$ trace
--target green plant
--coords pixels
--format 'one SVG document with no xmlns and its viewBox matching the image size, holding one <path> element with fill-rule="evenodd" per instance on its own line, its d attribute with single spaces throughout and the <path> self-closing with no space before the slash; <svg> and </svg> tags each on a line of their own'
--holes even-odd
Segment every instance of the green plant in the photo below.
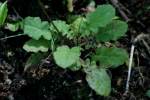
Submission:
<svg viewBox="0 0 150 100">
<path fill-rule="evenodd" d="M 7 5 L 7 1 L 1 4 L 0 5 L 0 27 L 3 26 L 7 16 L 8 10 Z"/>
<path fill-rule="evenodd" d="M 147 90 L 145 94 L 146 96 L 150 98 L 150 90 Z"/>
<path fill-rule="evenodd" d="M 80 70 L 86 73 L 86 79 L 90 87 L 95 90 L 97 94 L 105 96 L 109 95 L 111 91 L 111 79 L 107 73 L 108 68 L 115 68 L 125 63 L 128 59 L 128 54 L 123 48 L 119 48 L 114 45 L 110 47 L 105 45 L 105 42 L 115 41 L 125 34 L 127 30 L 128 26 L 127 26 L 126 22 L 120 20 L 115 18 L 115 9 L 110 5 L 99 5 L 94 12 L 89 13 L 84 17 L 79 15 L 73 22 L 69 23 L 65 21 L 59 20 L 55 20 L 49 23 L 48 21 L 43 21 L 38 17 L 26 17 L 23 21 L 23 34 L 28 35 L 31 39 L 24 44 L 23 49 L 29 52 L 34 52 L 28 60 L 25 69 L 26 69 L 30 66 L 34 65 L 39 62 L 38 58 L 36 62 L 36 58 L 42 56 L 41 52 L 49 52 L 52 56 L 54 60 L 56 65 L 64 69 L 68 69 L 74 71 Z"/>
</svg>

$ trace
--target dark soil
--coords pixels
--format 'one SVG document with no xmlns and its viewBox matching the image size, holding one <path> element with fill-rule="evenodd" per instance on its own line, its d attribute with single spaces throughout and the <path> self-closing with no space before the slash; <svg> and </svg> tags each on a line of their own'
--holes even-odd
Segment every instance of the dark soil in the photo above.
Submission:
<svg viewBox="0 0 150 100">
<path fill-rule="evenodd" d="M 115 69 L 111 69 L 109 73 L 110 73 L 112 80 L 112 91 L 110 97 L 103 97 L 98 95 L 90 89 L 85 80 L 85 76 L 81 71 L 75 72 L 63 70 L 50 63 L 44 63 L 42 67 L 38 68 L 33 68 L 29 70 L 25 73 L 23 72 L 24 68 L 25 62 L 30 55 L 23 50 L 22 46 L 27 39 L 28 41 L 28 37 L 22 36 L 24 37 L 17 37 L 1 41 L 0 42 L 0 100 L 149 100 L 149 98 L 145 96 L 146 91 L 150 88 L 150 52 L 141 40 L 136 44 L 136 48 L 134 56 L 134 66 L 132 70 L 131 76 L 130 87 L 130 92 L 126 95 L 124 94 L 128 69 L 126 66 L 121 66 Z M 121 38 L 119 41 L 119 46 L 126 48 L 128 52 L 130 52 L 131 44 L 133 43 L 133 39 L 138 35 L 142 33 L 146 34 L 150 34 L 150 8 L 148 9 L 150 5 L 150 0 L 126 0 L 128 1 L 119 0 L 119 4 L 123 4 L 117 9 L 117 15 L 121 17 L 125 21 L 124 16 L 120 15 L 119 9 L 125 8 L 123 11 L 130 20 L 128 23 L 129 25 L 129 29 L 125 37 Z M 8 0 L 9 8 L 10 18 L 15 20 L 21 17 L 23 18 L 27 16 L 40 16 L 42 19 L 47 20 L 47 17 L 43 13 L 36 0 Z M 68 12 L 64 6 L 62 0 L 43 0 L 44 5 L 49 5 L 49 9 L 46 9 L 51 19 L 67 19 Z M 80 9 L 87 7 L 86 6 L 90 0 L 75 0 L 75 14 L 81 14 L 84 12 Z M 0 38 L 13 34 L 9 31 L 5 30 L 0 30 Z M 97 5 L 107 3 L 112 3 L 113 0 L 95 0 Z M 144 41 L 150 46 L 150 39 L 145 37 Z M 22 32 L 17 30 L 16 35 L 18 32 Z M 17 13 L 13 10 L 16 9 Z M 125 11 L 128 10 L 129 12 Z M 5 0 L 0 0 L 1 1 Z"/>
</svg>

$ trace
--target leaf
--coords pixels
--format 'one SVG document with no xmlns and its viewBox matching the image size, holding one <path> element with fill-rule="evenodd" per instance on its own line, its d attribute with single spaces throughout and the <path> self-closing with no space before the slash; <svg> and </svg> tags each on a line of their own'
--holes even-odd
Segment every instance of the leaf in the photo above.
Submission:
<svg viewBox="0 0 150 100">
<path fill-rule="evenodd" d="M 100 27 L 104 27 L 112 21 L 112 20 L 115 16 L 115 8 L 114 10 L 113 6 L 109 5 L 101 5 L 99 6 L 98 6 L 94 12 L 88 14 L 87 16 L 87 20 L 89 29 L 93 32 L 97 32 L 98 28 Z"/>
<path fill-rule="evenodd" d="M 26 34 L 32 38 L 36 40 L 39 40 L 42 36 L 44 39 L 51 40 L 52 36 L 51 38 L 51 35 L 49 28 L 49 25 L 47 21 L 40 21 L 42 20 L 38 17 L 26 17 L 24 21 L 24 34 Z"/>
<path fill-rule="evenodd" d="M 73 65 L 68 68 L 72 71 L 77 71 L 81 69 L 81 64 L 80 60 L 77 60 L 76 64 Z"/>
<path fill-rule="evenodd" d="M 100 95 L 107 96 L 110 94 L 111 90 L 111 80 L 107 73 L 105 69 L 101 68 L 97 68 L 99 67 L 97 66 L 95 61 L 91 61 L 91 62 L 88 60 L 86 60 L 85 63 L 85 65 L 83 65 L 84 72 L 86 73 L 86 79 L 89 85 L 96 93 Z"/>
<path fill-rule="evenodd" d="M 112 40 L 116 40 L 122 36 L 127 32 L 128 27 L 127 23 L 124 22 L 119 20 L 113 20 L 112 22 L 105 27 L 99 29 L 99 34 L 96 35 L 97 40 L 104 42 Z"/>
<path fill-rule="evenodd" d="M 150 98 L 150 90 L 147 90 L 146 92 L 146 96 Z"/>
<path fill-rule="evenodd" d="M 56 51 L 55 51 L 53 55 L 54 57 L 54 59 L 57 65 L 65 69 L 66 68 L 67 68 L 76 63 L 77 63 L 78 59 L 79 61 L 80 53 L 80 47 L 76 47 L 70 48 L 69 47 L 64 45 L 65 46 L 62 46 L 58 47 Z"/>
<path fill-rule="evenodd" d="M 27 51 L 28 52 L 39 52 L 39 51 L 43 52 L 47 52 L 50 47 L 50 41 L 43 39 L 36 40 L 32 39 L 28 41 L 27 41 L 23 47 L 23 49 Z"/>
<path fill-rule="evenodd" d="M 111 80 L 107 73 L 105 69 L 100 69 L 94 68 L 96 69 L 92 69 L 91 72 L 87 73 L 86 78 L 87 81 L 89 85 L 92 89 L 96 91 L 96 93 L 100 95 L 107 96 L 110 94 L 111 90 Z"/>
<path fill-rule="evenodd" d="M 93 1 L 89 1 L 91 2 L 87 5 L 86 10 L 87 8 L 87 12 L 91 12 L 95 11 L 96 2 L 92 0 Z"/>
<path fill-rule="evenodd" d="M 96 53 L 93 57 L 93 60 L 98 61 L 100 62 L 100 66 L 104 68 L 110 68 L 108 67 L 114 68 L 119 66 L 125 63 L 128 59 L 128 54 L 124 49 L 113 47 L 109 48 L 105 47 L 100 47 L 102 48 L 98 48 L 96 51 Z"/>
<path fill-rule="evenodd" d="M 45 54 L 39 52 L 37 53 L 33 53 L 28 59 L 25 65 L 24 71 L 27 71 L 30 67 L 34 67 L 40 63 L 43 58 L 44 60 Z"/>
<path fill-rule="evenodd" d="M 74 23 L 70 24 L 70 29 L 73 31 L 73 35 L 76 36 L 79 34 L 83 35 L 81 36 L 89 35 L 90 33 L 90 32 L 86 26 L 87 25 L 87 21 L 84 17 L 80 17 L 78 18 L 74 21 L 72 22 Z"/>
<path fill-rule="evenodd" d="M 70 29 L 75 33 L 73 34 L 79 34 L 80 30 L 80 25 L 81 27 L 83 23 L 86 19 L 83 17 L 78 17 L 77 19 L 73 21 L 70 25 Z"/>
<path fill-rule="evenodd" d="M 63 37 L 64 36 L 66 35 L 68 38 L 72 38 L 72 32 L 68 30 L 70 30 L 70 28 L 68 24 L 67 25 L 65 21 L 58 20 L 54 20 L 56 21 L 53 21 L 53 23 L 56 27 L 61 34 L 62 32 Z M 53 25 L 51 23 L 50 28 L 50 29 L 54 31 L 54 32 L 58 32 L 57 31 Z"/>
<path fill-rule="evenodd" d="M 73 0 L 67 0 L 67 7 L 69 12 L 73 12 Z"/>
<path fill-rule="evenodd" d="M 19 29 L 20 23 L 18 22 L 14 23 L 7 23 L 6 29 L 7 29 L 13 32 L 17 31 Z"/>
<path fill-rule="evenodd" d="M 6 0 L 5 2 L 0 5 L 0 27 L 3 25 L 6 19 L 8 13 L 7 2 Z"/>
</svg>

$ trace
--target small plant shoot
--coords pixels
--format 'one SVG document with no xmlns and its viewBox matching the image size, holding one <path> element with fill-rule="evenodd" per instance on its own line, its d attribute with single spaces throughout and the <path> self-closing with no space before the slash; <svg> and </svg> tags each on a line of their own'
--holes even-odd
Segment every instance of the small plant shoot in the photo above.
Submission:
<svg viewBox="0 0 150 100">
<path fill-rule="evenodd" d="M 78 71 L 79 70 L 86 74 L 85 78 L 89 86 L 93 90 L 99 95 L 105 96 L 109 96 L 111 92 L 111 78 L 108 73 L 109 68 L 114 68 L 118 67 L 122 65 L 128 61 L 128 54 L 126 50 L 122 48 L 118 48 L 114 43 L 119 39 L 124 36 L 128 29 L 127 23 L 123 21 L 116 18 L 116 13 L 115 9 L 112 5 L 108 4 L 104 4 L 102 5 L 98 5 L 94 11 L 88 13 L 83 16 L 78 16 L 74 20 L 70 21 L 57 19 L 49 21 L 42 20 L 40 17 L 33 17 L 29 16 L 24 18 L 22 22 L 23 26 L 21 29 L 23 34 L 31 38 L 23 44 L 23 48 L 26 52 L 30 52 L 31 56 L 26 63 L 25 69 L 23 70 L 27 71 L 27 69 L 40 62 L 43 58 L 42 53 L 45 57 L 45 53 L 46 54 L 50 55 L 52 62 L 55 67 L 59 67 L 64 70 Z M 3 26 L 7 16 L 7 2 L 5 2 L 0 5 L 0 26 Z M 8 29 L 14 32 L 18 30 L 19 26 L 15 26 L 19 24 L 8 24 Z M 73 12 L 73 0 L 67 0 L 68 2 L 67 8 L 69 12 Z M 106 42 L 114 45 L 111 46 L 105 45 Z"/>
<path fill-rule="evenodd" d="M 127 31 L 128 27 L 127 23 L 123 21 L 116 19 L 114 19 L 116 15 L 114 14 L 116 13 L 114 8 L 110 5 L 99 5 L 95 10 L 95 11 L 87 14 L 86 17 L 80 16 L 71 23 L 68 23 L 62 20 L 53 20 L 52 22 L 48 23 L 47 21 L 43 21 L 38 17 L 28 17 L 24 19 L 24 30 L 23 28 L 24 33 L 30 37 L 31 37 L 31 40 L 27 41 L 23 47 L 27 52 L 34 52 L 32 53 L 44 52 L 53 51 L 51 53 L 56 65 L 61 68 L 71 70 L 69 69 L 77 68 L 75 69 L 80 70 L 84 69 L 83 72 L 87 73 L 86 78 L 86 79 L 89 85 L 96 93 L 100 95 L 107 96 L 111 93 L 111 79 L 106 71 L 110 68 L 115 68 L 119 66 L 124 64 L 128 59 L 128 54 L 125 49 L 116 47 L 107 47 L 101 42 L 105 42 L 116 41 L 121 37 L 124 36 Z M 80 42 L 83 38 L 83 40 L 89 39 L 92 38 L 94 42 L 97 46 L 93 45 L 91 48 L 95 49 L 95 53 L 93 52 L 89 52 L 89 56 L 85 58 L 90 60 L 90 62 L 99 62 L 99 65 L 94 65 L 95 67 L 93 68 L 92 69 L 93 65 L 90 65 L 85 66 L 82 62 L 86 63 L 87 62 L 83 60 L 84 56 L 80 56 L 83 55 L 81 54 L 86 52 L 86 48 L 83 47 L 87 46 L 90 41 L 86 41 L 86 43 L 81 46 L 82 43 Z M 103 45 L 100 47 L 98 47 L 98 43 L 99 44 Z M 72 8 L 68 8 L 70 12 L 71 10 L 72 12 Z M 91 71 L 87 72 L 88 68 Z M 55 47 L 52 51 L 52 48 L 51 47 Z M 33 63 L 35 63 L 35 60 L 33 60 Z M 31 57 L 35 57 L 37 56 L 33 56 Z M 30 59 L 30 63 L 31 65 L 31 61 Z"/>
</svg>

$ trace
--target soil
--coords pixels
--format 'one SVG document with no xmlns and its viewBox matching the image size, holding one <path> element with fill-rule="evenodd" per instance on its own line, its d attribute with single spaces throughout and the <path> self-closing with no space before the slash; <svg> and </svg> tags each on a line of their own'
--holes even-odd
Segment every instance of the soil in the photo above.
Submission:
<svg viewBox="0 0 150 100">
<path fill-rule="evenodd" d="M 149 98 L 145 95 L 146 91 L 150 89 L 150 51 L 148 48 L 150 45 L 150 40 L 149 36 L 139 41 L 134 45 L 136 46 L 134 56 L 134 66 L 132 69 L 130 84 L 130 91 L 128 94 L 124 94 L 125 90 L 128 68 L 124 65 L 119 67 L 115 69 L 111 69 L 109 72 L 111 76 L 112 82 L 112 91 L 110 96 L 106 97 L 101 96 L 97 95 L 94 91 L 90 89 L 85 79 L 85 75 L 80 71 L 77 72 L 67 71 L 57 67 L 54 65 L 48 63 L 44 63 L 41 68 L 35 68 L 31 69 L 24 73 L 24 69 L 25 63 L 30 55 L 30 54 L 25 52 L 22 48 L 22 46 L 27 39 L 28 41 L 28 37 L 24 36 L 22 37 L 17 37 L 1 41 L 0 42 L 0 100 L 149 100 Z M 126 17 L 130 19 L 128 23 L 129 27 L 128 31 L 125 37 L 121 38 L 118 42 L 119 46 L 124 47 L 129 53 L 133 42 L 133 41 L 138 35 L 142 33 L 146 34 L 150 34 L 150 8 L 148 9 L 150 5 L 150 0 L 129 0 L 127 1 L 119 0 L 119 8 L 117 8 L 117 15 L 124 20 L 128 20 L 118 11 L 120 10 L 124 12 Z M 27 16 L 39 16 L 43 19 L 47 20 L 41 9 L 38 4 L 35 0 L 8 0 L 9 13 L 10 13 L 9 17 L 14 20 L 19 18 L 23 18 Z M 44 5 L 49 5 L 49 8 L 46 9 L 48 13 L 51 17 L 51 19 L 66 19 L 68 13 L 61 0 L 44 0 Z M 90 0 L 75 0 L 75 14 L 81 14 L 83 13 L 82 9 L 86 7 L 86 6 Z M 0 30 L 0 37 L 5 37 L 10 35 L 15 33 L 13 33 L 7 30 Z M 116 0 L 95 0 L 96 4 L 113 3 L 111 2 Z M 18 30 L 16 34 L 22 31 Z M 16 9 L 17 13 L 13 10 Z M 148 46 L 147 48 L 146 43 Z"/>
</svg>

